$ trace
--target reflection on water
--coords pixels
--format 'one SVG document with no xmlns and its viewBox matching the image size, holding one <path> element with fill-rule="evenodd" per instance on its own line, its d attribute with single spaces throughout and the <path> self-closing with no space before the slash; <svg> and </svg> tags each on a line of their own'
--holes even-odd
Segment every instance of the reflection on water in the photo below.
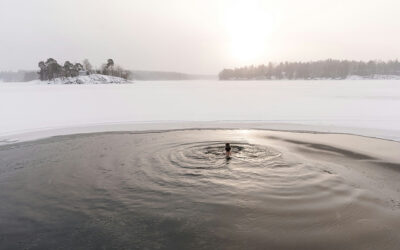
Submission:
<svg viewBox="0 0 400 250">
<path fill-rule="evenodd" d="M 291 150 L 286 150 L 284 154 L 276 148 L 261 142 L 256 144 L 247 142 L 244 133 L 232 131 L 178 131 L 174 132 L 141 134 L 115 133 L 62 137 L 45 140 L 38 142 L 0 148 L 0 249 L 91 249 L 318 249 L 395 249 L 400 244 L 399 229 L 400 223 L 399 218 L 388 212 L 377 198 L 352 185 L 313 159 L 307 161 L 291 160 Z M 226 160 L 224 150 L 225 139 L 232 144 L 232 159 Z"/>
</svg>

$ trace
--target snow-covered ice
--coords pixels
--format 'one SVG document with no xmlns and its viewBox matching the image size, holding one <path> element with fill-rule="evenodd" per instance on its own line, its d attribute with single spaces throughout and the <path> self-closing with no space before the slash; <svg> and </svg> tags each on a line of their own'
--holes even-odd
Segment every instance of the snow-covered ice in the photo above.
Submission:
<svg viewBox="0 0 400 250">
<path fill-rule="evenodd" d="M 350 133 L 378 137 L 400 141 L 400 81 L 392 80 L 383 80 L 359 81 L 350 81 L 178 81 L 156 81 L 136 82 L 132 84 L 80 85 L 52 85 L 31 83 L 0 83 L 0 140 L 4 143 L 11 142 L 16 139 L 21 140 L 21 134 L 40 131 L 46 136 L 65 133 L 110 130 L 134 130 L 212 127 L 258 128 Z"/>
</svg>

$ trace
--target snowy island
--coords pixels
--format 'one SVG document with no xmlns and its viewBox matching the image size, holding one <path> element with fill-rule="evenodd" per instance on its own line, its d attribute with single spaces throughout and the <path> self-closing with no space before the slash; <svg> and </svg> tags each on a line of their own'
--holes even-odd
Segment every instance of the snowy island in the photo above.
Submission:
<svg viewBox="0 0 400 250">
<path fill-rule="evenodd" d="M 88 59 L 83 60 L 83 64 L 79 63 L 74 64 L 67 60 L 62 67 L 54 58 L 50 58 L 45 61 L 42 61 L 38 63 L 40 70 L 38 73 L 40 82 L 50 84 L 97 84 L 130 83 L 129 79 L 130 73 L 129 71 L 125 70 L 120 66 L 115 66 L 113 59 L 108 59 L 107 62 L 97 69 L 93 68 Z"/>
</svg>

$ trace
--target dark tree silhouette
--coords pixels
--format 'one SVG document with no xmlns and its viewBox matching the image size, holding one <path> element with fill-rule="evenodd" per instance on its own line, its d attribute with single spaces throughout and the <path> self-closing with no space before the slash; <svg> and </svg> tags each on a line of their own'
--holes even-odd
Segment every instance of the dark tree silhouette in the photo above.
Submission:
<svg viewBox="0 0 400 250">
<path fill-rule="evenodd" d="M 62 67 L 58 64 L 56 60 L 52 58 L 48 58 L 46 62 L 47 74 L 49 80 L 51 80 L 58 77 L 62 76 Z"/>
<path fill-rule="evenodd" d="M 72 75 L 73 64 L 68 61 L 67 60 L 64 64 L 63 69 L 64 67 L 64 76 L 67 77 L 71 77 Z"/>
<path fill-rule="evenodd" d="M 113 59 L 108 59 L 107 62 L 107 68 L 112 67 L 114 66 L 114 62 Z"/>
<path fill-rule="evenodd" d="M 113 73 L 114 62 L 113 59 L 108 59 L 106 64 L 103 65 L 103 69 L 102 70 L 104 75 L 113 75 L 114 71 Z"/>
<path fill-rule="evenodd" d="M 47 68 L 44 62 L 42 61 L 41 60 L 38 64 L 38 65 L 40 69 L 39 73 L 38 71 L 39 75 L 39 79 L 43 81 L 48 79 L 47 76 Z"/>
</svg>

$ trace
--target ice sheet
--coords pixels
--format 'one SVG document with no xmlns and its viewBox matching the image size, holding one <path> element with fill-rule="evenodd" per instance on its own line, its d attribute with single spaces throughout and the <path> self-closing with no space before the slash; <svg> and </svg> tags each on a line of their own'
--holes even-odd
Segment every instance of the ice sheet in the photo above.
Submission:
<svg viewBox="0 0 400 250">
<path fill-rule="evenodd" d="M 237 81 L 233 82 L 223 81 L 156 81 L 136 82 L 132 84 L 76 85 L 46 85 L 34 83 L 0 83 L 0 141 L 14 140 L 18 135 L 41 131 L 48 135 L 63 134 L 67 131 L 73 132 L 97 130 L 118 130 L 121 125 L 125 129 L 145 130 L 154 128 L 162 129 L 206 127 L 219 127 L 262 128 L 292 130 L 304 130 L 358 134 L 396 140 L 400 141 L 400 81 L 392 80 L 357 81 Z"/>
</svg>

